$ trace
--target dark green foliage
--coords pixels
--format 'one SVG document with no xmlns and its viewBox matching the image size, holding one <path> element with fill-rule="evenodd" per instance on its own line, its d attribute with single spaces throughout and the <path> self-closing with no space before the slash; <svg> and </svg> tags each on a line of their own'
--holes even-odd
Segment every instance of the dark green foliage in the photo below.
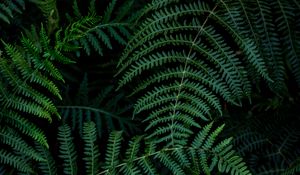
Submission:
<svg viewBox="0 0 300 175">
<path fill-rule="evenodd" d="M 84 165 L 80 166 L 75 166 L 78 157 L 74 147 L 79 148 L 73 144 L 74 140 L 71 134 L 70 126 L 64 125 L 60 126 L 58 132 L 58 140 L 60 144 L 59 148 L 60 152 L 59 156 L 64 160 L 63 166 L 64 174 L 75 174 L 79 171 L 78 167 L 87 174 L 126 174 L 130 175 L 135 174 L 159 174 L 159 169 L 165 169 L 172 174 L 188 174 L 189 168 L 192 163 L 201 165 L 201 169 L 198 173 L 212 174 L 210 172 L 215 169 L 219 169 L 220 172 L 231 172 L 231 174 L 239 174 L 248 175 L 250 173 L 242 159 L 232 150 L 231 138 L 220 141 L 216 141 L 217 137 L 220 133 L 224 126 L 212 130 L 212 123 L 204 127 L 193 139 L 192 135 L 191 141 L 183 145 L 169 148 L 161 148 L 154 142 L 145 140 L 144 136 L 138 136 L 134 137 L 128 141 L 122 138 L 122 131 L 115 131 L 110 134 L 107 142 L 105 154 L 100 155 L 96 140 L 97 137 L 95 124 L 92 122 L 84 123 L 82 141 L 83 139 L 83 157 Z M 48 164 L 43 165 L 41 171 L 49 168 Z M 122 146 L 124 141 L 127 146 L 124 149 Z M 51 156 L 49 156 L 48 162 L 52 162 Z M 50 174 L 49 172 L 43 171 L 44 174 Z M 157 167 L 158 163 L 162 165 Z"/>
<path fill-rule="evenodd" d="M 9 134 L 15 140 L 8 140 L 4 138 L 0 140 L 0 144 L 4 143 L 21 152 L 36 160 L 40 161 L 41 159 L 36 157 L 35 151 L 29 151 L 30 146 L 26 146 L 25 141 L 15 132 L 20 132 L 25 135 L 45 146 L 48 147 L 47 141 L 44 133 L 25 116 L 27 116 L 46 119 L 51 122 L 53 117 L 60 117 L 54 104 L 48 95 L 50 93 L 52 97 L 61 98 L 59 90 L 53 80 L 62 80 L 62 77 L 58 70 L 54 65 L 55 62 L 64 62 L 68 60 L 62 56 L 60 52 L 51 48 L 49 39 L 46 35 L 44 28 L 42 27 L 38 35 L 37 40 L 23 36 L 21 38 L 21 50 L 19 47 L 3 42 L 3 44 L 5 51 L 1 55 L 0 68 L 1 66 L 1 82 L 0 86 L 1 112 L 0 120 L 3 125 L 1 131 L 3 136 Z M 1 160 L 2 163 L 7 163 L 14 166 L 17 165 L 12 161 L 17 161 L 18 156 L 10 153 L 4 153 L 10 155 L 6 161 L 4 156 Z M 6 149 L 1 147 L 2 152 Z M 23 166 L 19 166 L 15 167 L 18 169 Z M 21 170 L 24 171 L 23 167 Z"/>
<path fill-rule="evenodd" d="M 131 8 L 133 4 L 133 0 L 126 1 L 118 10 L 116 7 L 117 0 L 112 0 L 104 12 L 104 14 L 97 15 L 97 11 L 96 7 L 97 5 L 95 0 L 91 0 L 89 4 L 88 11 L 88 16 L 93 16 L 96 20 L 89 26 L 84 26 L 89 28 L 87 29 L 85 37 L 81 37 L 80 39 L 75 41 L 75 45 L 77 45 L 83 48 L 87 55 L 92 55 L 93 50 L 103 57 L 103 49 L 113 49 L 113 40 L 117 42 L 118 44 L 122 45 L 126 45 L 128 39 L 131 35 L 131 31 L 130 26 L 134 19 L 128 17 L 127 13 Z M 72 20 L 84 19 L 86 17 L 82 13 L 77 1 L 78 0 L 73 0 L 73 12 L 75 17 L 72 17 Z M 118 16 L 114 18 L 112 15 L 115 10 Z"/>
<path fill-rule="evenodd" d="M 82 1 L 78 0 L 3 0 L 0 4 L 1 39 L 0 58 L 0 174 L 48 174 L 129 174 L 178 174 L 182 175 L 217 174 L 298 174 L 300 169 L 299 131 L 300 45 L 300 3 L 296 0 L 157 0 L 148 1 L 136 0 Z"/>
<path fill-rule="evenodd" d="M 231 139 L 226 139 L 219 143 L 215 143 L 215 140 L 222 130 L 223 126 L 220 127 L 215 130 L 211 131 L 212 123 L 203 128 L 190 143 L 188 142 L 183 145 L 174 147 L 159 149 L 156 143 L 145 141 L 145 150 L 141 150 L 142 141 L 142 137 L 135 137 L 129 142 L 129 146 L 125 153 L 125 161 L 120 162 L 118 158 L 122 154 L 120 150 L 121 149 L 120 145 L 122 138 L 119 132 L 115 132 L 110 135 L 104 166 L 105 169 L 100 174 L 142 174 L 157 174 L 160 172 L 154 169 L 156 163 L 159 162 L 173 174 L 187 174 L 185 167 L 188 167 L 194 161 L 189 158 L 192 156 L 200 162 L 196 162 L 201 164 L 202 171 L 198 173 L 210 174 L 213 168 L 217 168 L 222 172 L 227 171 L 231 171 L 231 174 L 251 174 L 246 168 L 245 165 L 242 161 L 231 149 L 232 147 L 230 143 Z M 207 169 L 209 163 L 209 169 Z"/>
<path fill-rule="evenodd" d="M 73 175 L 77 174 L 77 170 L 76 159 L 77 157 L 74 142 L 73 144 L 73 139 L 71 136 L 71 131 L 70 127 L 66 125 L 63 125 L 58 128 L 58 140 L 60 144 L 60 153 L 59 157 L 63 160 L 63 164 L 64 170 L 63 169 L 64 174 Z"/>
<path fill-rule="evenodd" d="M 86 123 L 84 124 L 83 133 L 83 139 L 85 144 L 84 148 L 84 152 L 85 156 L 84 159 L 86 163 L 86 173 L 89 174 L 97 174 L 98 170 L 99 162 L 98 163 L 99 152 L 98 147 L 95 143 L 95 142 L 97 138 L 96 132 L 96 128 L 94 123 L 90 122 L 91 123 Z"/>
<path fill-rule="evenodd" d="M 234 6 L 234 8 L 239 8 L 239 13 L 235 13 L 241 19 L 236 22 L 243 22 L 243 27 L 247 32 L 248 36 L 254 39 L 260 51 L 261 56 L 264 58 L 268 68 L 270 77 L 273 81 L 268 83 L 270 88 L 276 93 L 281 94 L 286 93 L 287 89 L 285 82 L 287 71 L 288 70 L 292 72 L 299 87 L 299 70 L 297 65 L 299 65 L 299 53 L 297 53 L 299 46 L 297 44 L 298 40 L 296 36 L 297 30 L 294 26 L 298 25 L 296 21 L 297 17 L 296 11 L 298 11 L 299 7 L 295 1 L 284 1 L 280 0 L 272 1 L 254 1 L 244 2 L 240 0 L 238 1 L 229 1 L 228 8 Z"/>
<path fill-rule="evenodd" d="M 215 4 L 211 7 L 205 2 L 200 1 L 159 7 L 153 13 L 149 13 L 153 16 L 141 22 L 139 30 L 129 42 L 121 58 L 119 63 L 121 78 L 119 82 L 120 87 L 133 81 L 140 76 L 145 76 L 143 81 L 139 81 L 133 93 L 138 93 L 145 89 L 144 95 L 140 95 L 135 106 L 135 115 L 145 111 L 151 111 L 149 116 L 146 120 L 149 124 L 147 129 L 156 128 L 151 136 L 166 135 L 161 139 L 172 144 L 176 144 L 181 141 L 184 136 L 193 131 L 188 126 L 194 126 L 199 127 L 194 117 L 198 117 L 205 121 L 211 120 L 212 111 L 217 110 L 221 115 L 221 100 L 218 96 L 223 97 L 227 102 L 238 105 L 243 97 L 249 97 L 251 93 L 251 82 L 247 76 L 247 66 L 249 66 L 261 76 L 270 81 L 265 64 L 254 41 L 249 38 L 237 29 L 242 28 L 243 23 L 234 23 L 238 17 L 232 16 L 230 19 L 227 14 L 232 12 L 225 5 L 220 2 Z M 218 29 L 218 24 L 224 28 L 226 35 L 227 33 L 240 48 L 234 48 L 231 44 L 227 42 Z M 239 56 L 233 51 L 238 49 L 245 54 Z M 144 72 L 150 72 L 150 76 L 144 75 Z"/>
</svg>

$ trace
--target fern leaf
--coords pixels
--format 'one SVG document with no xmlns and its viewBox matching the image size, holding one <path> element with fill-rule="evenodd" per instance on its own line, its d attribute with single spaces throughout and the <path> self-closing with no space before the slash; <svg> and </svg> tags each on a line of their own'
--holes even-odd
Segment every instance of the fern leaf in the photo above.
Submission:
<svg viewBox="0 0 300 175">
<path fill-rule="evenodd" d="M 222 96 L 226 101 L 236 105 L 241 105 L 241 100 L 245 97 L 250 97 L 252 86 L 247 74 L 247 67 L 251 66 L 259 75 L 268 81 L 271 81 L 264 61 L 254 41 L 245 36 L 243 32 L 238 13 L 232 12 L 226 2 L 217 3 L 211 8 L 206 2 L 196 2 L 176 3 L 163 1 L 163 2 L 154 1 L 151 5 L 157 9 L 153 12 L 147 11 L 152 16 L 141 22 L 139 30 L 135 34 L 128 43 L 118 64 L 119 68 L 117 75 L 121 74 L 119 82 L 119 88 L 134 81 L 136 88 L 132 94 L 144 93 L 140 95 L 135 106 L 135 115 L 141 113 L 150 113 L 146 120 L 153 129 L 151 136 L 163 136 L 160 140 L 169 144 L 180 143 L 180 139 L 190 133 L 190 129 L 182 126 L 193 126 L 197 125 L 193 123 L 185 123 L 186 121 L 193 121 L 193 117 L 200 117 L 203 121 L 211 120 L 211 111 L 216 110 L 221 113 L 221 107 L 219 99 L 215 96 Z M 222 26 L 233 40 L 244 53 L 242 57 L 236 55 L 233 48 L 224 38 L 224 33 L 220 33 L 216 26 L 210 25 L 210 22 L 218 24 Z M 179 115 L 184 115 L 190 119 L 184 121 L 179 121 Z M 195 95 L 195 88 L 190 85 L 197 85 L 198 93 Z M 141 81 L 137 78 L 142 76 L 147 80 Z M 187 19 L 190 14 L 193 18 Z"/>
<path fill-rule="evenodd" d="M 119 161 L 118 157 L 120 153 L 121 143 L 122 138 L 121 136 L 122 132 L 118 131 L 111 133 L 108 141 L 107 148 L 105 158 L 104 166 L 102 167 L 109 169 L 109 171 L 114 171 L 115 166 L 119 163 Z"/>
<path fill-rule="evenodd" d="M 125 39 L 112 27 L 108 27 L 108 31 L 112 37 L 116 39 L 118 42 L 119 43 L 122 45 L 126 45 L 127 44 L 126 39 Z"/>
<path fill-rule="evenodd" d="M 98 170 L 98 158 L 100 154 L 99 153 L 98 147 L 95 142 L 97 137 L 96 135 L 96 131 L 95 124 L 92 122 L 88 123 L 85 123 L 83 127 L 83 139 L 85 143 L 84 150 L 85 157 L 82 159 L 85 161 L 86 165 L 86 173 L 92 175 L 97 174 Z"/>
<path fill-rule="evenodd" d="M 61 146 L 60 147 L 60 153 L 59 157 L 64 160 L 63 161 L 64 173 L 69 175 L 73 175 L 77 174 L 77 168 L 76 161 L 77 157 L 75 147 L 73 141 L 73 139 L 71 135 L 71 131 L 70 127 L 66 125 L 63 125 L 58 128 L 58 140 Z"/>
<path fill-rule="evenodd" d="M 112 49 L 112 40 L 116 40 L 120 45 L 126 45 L 127 39 L 131 37 L 130 21 L 123 19 L 128 13 L 128 11 L 122 11 L 122 17 L 118 15 L 115 19 L 111 19 L 114 11 L 117 0 L 112 0 L 105 11 L 103 16 L 97 16 L 95 7 L 97 1 L 91 0 L 89 7 L 89 13 L 86 17 L 82 15 L 76 1 L 74 1 L 73 6 L 74 12 L 76 17 L 75 21 L 71 21 L 72 23 L 67 29 L 64 35 L 68 37 L 64 38 L 72 38 L 74 45 L 82 47 L 87 55 L 91 55 L 92 51 L 95 50 L 98 54 L 102 56 L 104 48 Z M 120 6 L 120 9 L 126 9 L 131 7 L 131 3 L 125 3 Z M 62 47 L 66 47 L 62 44 L 58 44 Z M 101 41 L 105 42 L 104 43 L 105 47 L 103 46 Z"/>
<path fill-rule="evenodd" d="M 300 63 L 300 59 L 298 53 L 297 55 L 297 50 L 295 42 L 296 42 L 294 38 L 295 38 L 292 30 L 291 27 L 292 26 L 293 14 L 288 12 L 288 11 L 293 9 L 291 5 L 287 2 L 283 2 L 280 0 L 278 0 L 274 2 L 273 1 L 273 5 L 279 13 L 278 17 L 275 22 L 278 22 L 278 29 L 282 34 L 282 43 L 285 49 L 284 48 L 284 53 L 287 57 L 289 62 L 289 66 L 294 75 L 296 80 L 298 84 L 299 87 L 300 85 L 300 68 L 299 70 Z"/>
</svg>

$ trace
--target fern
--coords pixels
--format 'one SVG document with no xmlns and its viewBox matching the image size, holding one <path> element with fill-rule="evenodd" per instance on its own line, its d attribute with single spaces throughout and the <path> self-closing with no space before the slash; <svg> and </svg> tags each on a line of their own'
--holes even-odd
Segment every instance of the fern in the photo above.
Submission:
<svg viewBox="0 0 300 175">
<path fill-rule="evenodd" d="M 122 132 L 118 131 L 120 132 L 114 132 L 111 134 L 110 135 L 107 145 L 105 160 L 104 165 L 103 167 L 107 169 L 108 173 L 111 171 L 112 174 L 116 174 L 116 167 L 119 163 L 119 161 L 118 157 L 120 153 L 121 145 L 121 141 L 122 139 L 121 134 Z"/>
<path fill-rule="evenodd" d="M 241 1 L 229 1 L 226 5 L 236 8 L 240 8 L 241 12 L 236 15 L 240 15 L 240 21 L 247 21 L 244 26 L 245 31 L 250 37 L 255 38 L 256 44 L 260 50 L 260 52 L 266 63 L 270 74 L 269 74 L 273 81 L 268 83 L 271 90 L 278 94 L 282 95 L 288 91 L 285 83 L 287 70 L 293 72 L 296 81 L 299 82 L 297 65 L 299 61 L 299 53 L 296 51 L 299 46 L 296 44 L 298 39 L 295 36 L 296 29 L 292 26 L 295 26 L 294 22 L 298 18 L 299 14 L 293 13 L 288 13 L 288 11 L 298 11 L 299 7 L 295 1 L 264 1 L 258 0 L 256 1 L 243 2 Z M 296 67 L 291 67 L 295 65 Z"/>
<path fill-rule="evenodd" d="M 131 33 L 130 28 L 130 24 L 133 19 L 127 20 L 125 17 L 127 16 L 126 12 L 131 8 L 132 2 L 130 1 L 124 4 L 120 10 L 121 14 L 117 17 L 113 19 L 112 15 L 116 8 L 115 7 L 117 0 L 112 0 L 105 11 L 103 16 L 96 15 L 96 1 L 90 1 L 88 16 L 94 16 L 96 20 L 92 25 L 87 28 L 89 29 L 85 31 L 85 36 L 76 41 L 74 45 L 78 45 L 83 48 L 87 55 L 91 55 L 93 49 L 99 55 L 103 56 L 103 49 L 110 49 L 114 48 L 112 43 L 114 39 L 118 44 L 122 45 L 126 45 L 129 37 L 130 39 Z M 79 6 L 78 8 L 77 0 L 73 0 L 73 10 L 76 17 L 70 20 L 76 20 L 81 19 L 86 17 L 81 13 Z"/>
<path fill-rule="evenodd" d="M 5 22 L 9 24 L 10 24 L 12 19 L 13 19 L 15 14 L 17 13 L 22 14 L 25 9 L 25 1 L 23 0 L 9 1 L 11 0 L 5 0 L 0 3 L 0 19 Z"/>
<path fill-rule="evenodd" d="M 218 96 L 222 97 L 227 101 L 233 104 L 240 104 L 243 97 L 251 95 L 251 84 L 246 74 L 247 68 L 243 65 L 251 65 L 263 78 L 268 79 L 267 70 L 256 46 L 254 41 L 246 37 L 243 33 L 238 30 L 241 24 L 237 23 L 238 17 L 232 16 L 229 18 L 226 14 L 232 11 L 221 2 L 215 4 L 213 8 L 204 2 L 183 3 L 171 5 L 166 4 L 166 7 L 159 2 L 152 7 L 157 11 L 150 13 L 152 17 L 144 21 L 140 24 L 140 28 L 129 42 L 119 62 L 120 76 L 119 86 L 121 87 L 136 80 L 137 77 L 147 75 L 145 72 L 149 72 L 151 76 L 146 76 L 145 81 L 139 81 L 133 93 L 134 94 L 138 93 L 142 90 L 146 89 L 145 95 L 141 95 L 135 106 L 135 115 L 145 111 L 152 111 L 146 120 L 150 123 L 146 130 L 153 128 L 153 134 L 150 136 L 160 136 L 164 135 L 161 140 L 169 143 L 172 145 L 180 143 L 182 138 L 192 131 L 184 126 L 197 126 L 196 122 L 194 118 L 199 116 L 203 121 L 211 120 L 210 116 L 213 110 L 217 110 L 221 113 L 221 102 Z M 244 53 L 242 57 L 236 55 L 232 46 L 224 40 L 223 36 L 209 23 L 215 23 L 224 27 L 227 32 L 233 39 Z M 193 16 L 190 20 L 186 17 Z"/>
<path fill-rule="evenodd" d="M 58 128 L 58 140 L 61 146 L 60 147 L 60 155 L 59 157 L 63 160 L 64 174 L 73 175 L 77 174 L 77 170 L 76 159 L 77 157 L 75 147 L 73 142 L 73 138 L 71 136 L 71 131 L 70 127 L 66 125 L 63 125 Z"/>
<path fill-rule="evenodd" d="M 234 140 L 234 145 L 237 145 L 237 149 L 240 155 L 245 156 L 246 153 L 248 152 L 252 152 L 267 144 L 268 144 L 268 139 L 260 135 L 256 132 L 254 132 L 248 129 L 247 129 L 237 135 L 239 136 Z"/>
<path fill-rule="evenodd" d="M 189 174 L 192 165 L 201 165 L 199 173 L 212 174 L 216 169 L 222 172 L 230 172 L 230 174 L 251 174 L 242 160 L 232 149 L 231 138 L 220 141 L 216 141 L 217 138 L 224 126 L 213 129 L 212 123 L 204 127 L 195 137 L 191 136 L 185 145 L 166 148 L 162 148 L 156 143 L 147 139 L 143 136 L 136 136 L 128 141 L 122 137 L 122 132 L 118 131 L 113 131 L 109 136 L 106 147 L 105 155 L 99 156 L 99 149 L 96 145 L 96 130 L 94 122 L 88 122 L 84 124 L 84 129 L 82 138 L 84 143 L 83 152 L 84 156 L 83 161 L 85 167 L 84 172 L 88 174 L 158 174 L 161 168 L 172 174 Z M 74 162 L 77 157 L 75 151 L 78 146 L 73 145 L 71 140 L 73 140 L 71 135 L 70 128 L 66 125 L 61 125 L 59 129 L 58 139 L 60 143 L 60 157 L 64 158 L 64 169 L 69 169 L 64 174 L 81 170 L 83 173 L 83 166 L 74 167 Z M 128 145 L 126 149 L 123 148 L 123 141 Z M 98 159 L 97 164 L 94 163 Z M 97 172 L 97 167 L 100 170 Z"/>
<path fill-rule="evenodd" d="M 84 152 L 85 156 L 84 160 L 86 161 L 86 170 L 87 174 L 91 174 L 92 175 L 97 174 L 98 170 L 98 158 L 100 154 L 99 153 L 98 147 L 95 143 L 97 137 L 96 136 L 96 128 L 94 123 L 85 123 L 84 126 L 83 131 L 84 131 L 83 135 L 83 139 L 85 143 L 85 150 Z"/>
<path fill-rule="evenodd" d="M 1 92 L 0 96 L 1 100 L 1 121 L 14 130 L 18 131 L 45 146 L 48 147 L 45 135 L 37 126 L 30 122 L 26 116 L 36 117 L 46 119 L 51 122 L 53 117 L 60 117 L 56 108 L 50 96 L 58 98 L 61 98 L 59 90 L 52 79 L 62 80 L 62 77 L 58 70 L 53 63 L 56 62 L 68 62 L 68 59 L 63 56 L 60 52 L 51 48 L 49 39 L 43 27 L 42 26 L 39 36 L 39 41 L 38 41 L 22 36 L 21 41 L 21 46 L 17 47 L 7 43 L 3 42 L 5 51 L 1 56 L 0 65 L 1 69 L 0 73 L 2 77 L 0 87 Z M 33 157 L 40 162 L 42 158 L 37 158 L 35 153 L 29 150 L 29 146 L 24 146 L 25 143 L 22 137 L 16 134 L 15 141 L 1 140 L 1 143 L 7 144 L 13 147 L 20 152 L 25 152 L 26 156 Z M 1 163 L 8 163 L 13 166 L 17 165 L 9 159 L 17 157 L 17 156 L 8 156 L 9 160 L 1 159 Z M 23 146 L 15 145 L 17 140 L 19 144 L 23 144 Z M 16 168 L 20 170 L 19 165 Z M 11 155 L 11 153 L 4 153 L 7 154 Z M 26 151 L 22 150 L 28 148 Z M 21 169 L 23 171 L 26 169 Z"/>
<path fill-rule="evenodd" d="M 284 48 L 284 54 L 286 57 L 288 61 L 289 66 L 293 73 L 298 84 L 299 87 L 300 85 L 300 72 L 299 68 L 300 60 L 299 55 L 297 52 L 298 48 L 297 47 L 293 29 L 291 28 L 293 25 L 294 15 L 287 12 L 290 10 L 299 10 L 299 8 L 294 8 L 294 4 L 284 1 L 276 0 L 278 1 L 274 1 L 272 5 L 274 6 L 275 10 L 278 14 L 276 15 L 278 16 L 276 20 L 278 29 L 281 34 L 281 41 Z"/>
<path fill-rule="evenodd" d="M 59 94 L 58 88 L 47 78 L 42 74 L 38 71 L 45 69 L 43 63 L 38 56 L 39 52 L 39 48 L 35 46 L 29 39 L 23 38 L 22 43 L 25 50 L 29 51 L 28 56 L 32 58 L 32 62 L 34 69 L 32 70 L 27 61 L 23 57 L 21 52 L 11 45 L 5 43 L 5 48 L 8 56 L 11 58 L 14 63 L 14 67 L 8 65 L 8 61 L 5 59 L 1 59 L 1 65 L 0 65 L 2 69 L 1 73 L 7 80 L 7 84 L 3 84 L 1 88 L 3 95 L 2 97 L 4 102 L 2 103 L 6 108 L 10 108 L 14 109 L 40 117 L 48 119 L 50 121 L 52 120 L 50 115 L 53 114 L 59 116 L 52 102 L 45 96 L 32 88 L 27 82 L 35 83 L 46 89 L 55 96 L 61 98 Z M 43 61 L 51 65 L 52 63 L 47 58 L 54 59 L 50 53 L 49 54 L 50 50 L 46 50 L 43 56 L 47 59 Z M 48 68 L 47 70 L 51 75 L 55 75 L 57 73 L 56 69 L 52 70 Z M 43 38 L 41 44 L 47 47 L 46 44 L 48 44 L 47 38 Z M 9 85 L 13 87 L 12 93 L 7 93 Z M 19 75 L 14 73 L 14 69 L 20 71 Z M 26 101 L 24 97 L 33 99 L 31 101 Z M 42 30 L 41 37 L 45 37 Z M 15 95 L 20 95 L 19 97 Z"/>
<path fill-rule="evenodd" d="M 186 169 L 194 162 L 188 158 L 192 155 L 196 156 L 200 162 L 202 170 L 205 174 L 209 174 L 218 162 L 218 169 L 222 172 L 231 170 L 231 174 L 251 174 L 246 168 L 244 164 L 239 157 L 234 156 L 235 153 L 231 151 L 230 140 L 232 139 L 227 139 L 217 144 L 215 142 L 216 137 L 222 129 L 222 127 L 220 127 L 210 133 L 210 130 L 213 124 L 209 124 L 194 138 L 191 144 L 187 143 L 182 146 L 171 148 L 165 148 L 159 149 L 154 142 L 146 142 L 146 150 L 140 152 L 141 142 L 142 137 L 136 137 L 129 143 L 129 147 L 125 154 L 125 160 L 123 163 L 119 162 L 116 158 L 120 153 L 119 145 L 121 141 L 120 133 L 118 132 L 114 133 L 110 136 L 106 158 L 104 166 L 107 169 L 99 173 L 102 174 L 114 174 L 118 173 L 125 174 L 157 174 L 156 170 L 153 168 L 156 161 L 160 162 L 160 164 L 169 170 L 173 174 L 185 174 Z M 213 160 L 210 165 L 210 169 L 207 170 L 208 160 Z M 139 156 L 141 152 L 143 154 Z"/>
<path fill-rule="evenodd" d="M 299 119 L 298 115 L 300 78 L 299 60 L 300 48 L 300 6 L 298 0 L 190 0 L 186 1 L 174 0 L 155 0 L 148 2 L 129 0 L 123 1 L 111 0 L 103 3 L 95 0 L 83 1 L 29 0 L 33 6 L 25 9 L 26 0 L 4 1 L 0 3 L 0 19 L 4 24 L 2 47 L 0 53 L 0 174 L 183 174 L 288 174 L 295 174 L 299 172 Z M 115 56 L 125 46 L 117 67 L 118 90 L 124 87 L 124 91 L 113 92 L 115 80 L 109 76 L 114 70 L 106 67 L 116 63 Z M 85 77 L 77 91 L 78 75 L 87 71 L 89 78 Z M 108 64 L 104 59 L 93 60 L 89 58 L 99 55 L 111 58 Z M 64 66 L 77 57 L 81 59 L 78 65 Z M 62 125 L 56 126 L 56 120 L 62 116 Z M 26 28 L 24 34 L 18 34 L 19 27 Z M 225 124 L 215 128 L 212 121 Z M 57 131 L 57 141 L 54 140 L 52 131 Z M 138 135 L 140 127 L 145 131 L 142 136 Z M 135 102 L 132 116 L 130 112 L 133 101 Z M 123 94 L 129 91 L 130 100 Z M 99 75 L 105 75 L 105 79 L 98 79 Z M 77 72 L 69 72 L 69 67 Z M 44 16 L 44 20 L 40 21 L 40 16 Z M 84 54 L 87 59 L 81 61 Z M 26 9 L 26 14 L 19 18 Z M 247 98 L 251 104 L 245 103 Z M 48 125 L 54 121 L 54 125 Z"/>
</svg>

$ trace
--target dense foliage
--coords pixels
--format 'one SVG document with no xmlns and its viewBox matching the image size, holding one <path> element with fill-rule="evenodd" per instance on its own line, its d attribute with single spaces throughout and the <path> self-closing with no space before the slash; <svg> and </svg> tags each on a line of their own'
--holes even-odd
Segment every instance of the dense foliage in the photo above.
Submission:
<svg viewBox="0 0 300 175">
<path fill-rule="evenodd" d="M 1 0 L 0 5 L 0 35 L 1 39 L 0 54 L 0 174 L 129 174 L 176 174 L 180 175 L 203 174 L 279 174 L 292 175 L 300 172 L 299 126 L 300 78 L 300 3 L 296 0 L 154 0 L 150 1 L 134 0 L 91 0 L 87 1 L 75 0 Z"/>
</svg>

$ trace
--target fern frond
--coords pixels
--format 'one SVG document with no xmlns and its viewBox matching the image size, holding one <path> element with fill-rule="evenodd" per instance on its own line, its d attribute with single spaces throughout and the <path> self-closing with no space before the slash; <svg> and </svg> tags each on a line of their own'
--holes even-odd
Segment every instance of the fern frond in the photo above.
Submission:
<svg viewBox="0 0 300 175">
<path fill-rule="evenodd" d="M 119 164 L 119 160 L 118 157 L 120 153 L 121 146 L 121 142 L 122 138 L 121 136 L 122 132 L 118 131 L 111 133 L 108 141 L 107 148 L 105 156 L 105 161 L 103 167 L 109 169 L 109 171 L 113 171 L 114 173 L 115 166 Z"/>
<path fill-rule="evenodd" d="M 60 151 L 59 157 L 63 160 L 64 164 L 63 162 L 64 173 L 70 175 L 76 175 L 77 173 L 77 167 L 76 163 L 77 155 L 73 141 L 72 135 L 71 132 L 71 128 L 67 125 L 66 124 L 61 126 L 58 129 L 58 140 L 60 144 L 60 148 L 59 153 Z"/>
<path fill-rule="evenodd" d="M 180 1 L 178 0 L 163 0 L 157 1 L 159 0 L 153 0 L 152 2 L 147 4 L 146 7 L 145 7 L 137 13 L 137 14 L 136 18 L 135 16 L 136 22 L 140 22 L 141 19 L 152 11 L 158 10 L 159 9 L 165 6 L 169 5 L 173 3 L 177 3 Z"/>
<path fill-rule="evenodd" d="M 97 144 L 95 142 L 97 137 L 95 123 L 91 122 L 87 123 L 85 123 L 83 127 L 83 139 L 85 143 L 84 150 L 85 157 L 82 159 L 85 161 L 86 165 L 86 173 L 92 175 L 97 174 L 98 170 L 98 158 L 100 154 L 98 148 Z"/>
<path fill-rule="evenodd" d="M 90 1 L 89 12 L 87 16 L 82 15 L 81 10 L 78 6 L 77 1 L 75 0 L 73 2 L 73 7 L 76 18 L 71 21 L 73 23 L 70 31 L 69 31 L 64 35 L 68 35 L 68 32 L 78 33 L 78 37 L 73 37 L 75 41 L 74 40 L 74 45 L 81 46 L 87 55 L 91 55 L 93 51 L 102 56 L 103 54 L 103 50 L 107 48 L 112 50 L 112 44 L 111 44 L 113 40 L 117 41 L 121 45 L 126 45 L 128 40 L 131 36 L 130 21 L 123 18 L 128 15 L 128 9 L 130 9 L 133 4 L 129 1 L 120 6 L 121 12 L 120 16 L 118 16 L 113 19 L 112 20 L 112 16 L 115 10 L 115 7 L 117 0 L 112 0 L 109 4 L 103 15 L 100 16 L 96 14 L 96 2 L 93 0 Z M 94 19 L 92 23 L 85 24 L 80 21 L 93 17 Z M 77 27 L 82 29 L 79 33 Z"/>
<path fill-rule="evenodd" d="M 116 18 L 113 20 L 117 21 L 120 21 L 124 19 L 128 14 L 128 11 L 130 11 L 135 2 L 134 0 L 129 0 L 125 1 L 123 5 L 119 7 L 119 8 L 116 12 Z M 127 21 L 134 21 L 135 19 L 136 18 L 131 18 Z"/>
<path fill-rule="evenodd" d="M 293 25 L 294 15 L 293 13 L 289 13 L 289 11 L 298 10 L 300 9 L 298 8 L 294 8 L 294 6 L 288 2 L 287 1 L 277 0 L 272 3 L 275 9 L 276 13 L 278 13 L 277 17 L 278 18 L 274 20 L 277 22 L 277 27 L 279 31 L 281 34 L 281 42 L 284 48 L 284 54 L 286 57 L 288 61 L 288 65 L 290 69 L 293 73 L 296 80 L 298 84 L 298 88 L 300 85 L 300 68 L 299 70 L 300 62 L 300 57 L 298 52 L 297 51 L 299 48 L 296 43 L 296 38 L 294 32 L 292 28 Z"/>
<path fill-rule="evenodd" d="M 266 63 L 267 63 L 269 68 L 272 72 L 270 73 L 271 77 L 274 81 L 273 83 L 269 83 L 269 86 L 275 91 L 280 92 L 279 91 L 284 89 L 284 83 L 283 85 L 285 74 L 284 61 L 282 56 L 282 52 L 280 47 L 280 43 L 278 34 L 276 30 L 275 31 L 276 27 L 272 18 L 272 8 L 271 8 L 269 3 L 268 2 L 260 1 L 256 1 L 255 4 L 257 7 L 258 5 L 256 17 L 261 20 L 252 19 L 255 21 L 253 25 L 253 26 L 256 30 L 256 31 L 260 33 L 259 37 L 261 48 L 261 52 L 266 59 L 267 59 Z"/>
<path fill-rule="evenodd" d="M 267 80 L 270 80 L 266 66 L 258 48 L 253 40 L 245 36 L 238 14 L 233 14 L 236 10 L 228 7 L 223 1 L 214 4 L 213 9 L 206 2 L 199 2 L 173 3 L 173 1 L 165 1 L 165 7 L 163 2 L 154 1 L 152 5 L 157 8 L 154 12 L 148 13 L 152 16 L 143 21 L 140 25 L 141 26 L 129 42 L 118 64 L 119 70 L 118 75 L 121 74 L 119 82 L 119 88 L 134 81 L 136 89 L 132 92 L 135 94 L 141 91 L 145 95 L 141 95 L 135 106 L 135 114 L 152 112 L 146 120 L 153 129 L 153 136 L 157 136 L 164 135 L 161 139 L 169 144 L 174 144 L 179 142 L 183 135 L 187 135 L 190 131 L 188 127 L 183 128 L 183 126 L 191 126 L 195 124 L 186 123 L 182 121 L 178 121 L 179 115 L 183 115 L 189 118 L 188 121 L 193 121 L 193 117 L 199 117 L 203 120 L 209 120 L 212 111 L 216 110 L 221 113 L 220 96 L 230 103 L 240 105 L 241 101 L 244 97 L 250 97 L 251 91 L 251 81 L 247 75 L 248 67 L 252 67 L 260 76 Z M 235 48 L 224 39 L 224 33 L 221 33 L 215 25 L 210 25 L 211 23 L 220 25 L 224 28 L 224 32 L 229 35 L 243 53 L 243 56 L 235 54 Z M 138 81 L 140 76 L 144 77 L 145 81 Z M 197 87 L 192 87 L 192 85 L 197 85 Z"/>
<path fill-rule="evenodd" d="M 8 62 L 4 59 L 1 60 L 2 75 L 6 78 L 10 86 L 14 87 L 13 92 L 9 100 L 7 96 L 4 105 L 7 107 L 11 107 L 24 112 L 33 114 L 43 118 L 46 118 L 51 121 L 50 113 L 58 114 L 54 105 L 46 96 L 33 89 L 28 85 L 26 81 L 34 82 L 46 88 L 51 92 L 60 97 L 57 87 L 49 80 L 44 76 L 43 76 L 38 72 L 29 67 L 28 63 L 17 49 L 11 45 L 5 43 L 5 48 L 8 56 L 12 57 L 12 62 L 14 62 L 14 66 L 16 66 L 16 69 L 20 71 L 20 77 L 17 76 L 19 75 L 14 73 L 14 67 L 10 66 Z M 17 97 L 14 93 L 16 93 L 32 99 L 35 103 L 27 101 L 24 101 L 25 99 L 21 97 Z M 36 68 L 39 69 L 41 64 Z M 36 77 L 35 74 L 39 74 Z M 43 111 L 42 107 L 45 109 Z"/>
</svg>

